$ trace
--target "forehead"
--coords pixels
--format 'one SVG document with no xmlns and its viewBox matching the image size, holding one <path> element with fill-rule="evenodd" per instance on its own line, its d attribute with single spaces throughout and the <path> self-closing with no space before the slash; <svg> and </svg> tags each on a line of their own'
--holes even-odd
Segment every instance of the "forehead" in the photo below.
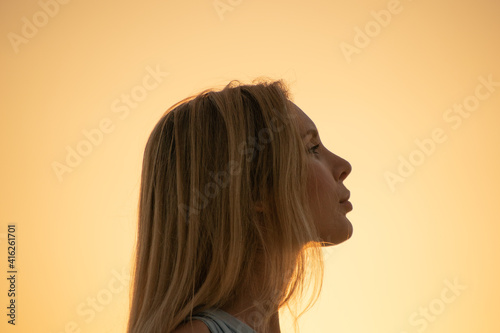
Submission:
<svg viewBox="0 0 500 333">
<path fill-rule="evenodd" d="M 297 120 L 298 123 L 300 128 L 301 134 L 305 135 L 309 130 L 317 130 L 317 129 L 314 123 L 297 105 L 290 101 L 289 101 L 291 112 L 295 112 L 298 115 Z"/>
</svg>

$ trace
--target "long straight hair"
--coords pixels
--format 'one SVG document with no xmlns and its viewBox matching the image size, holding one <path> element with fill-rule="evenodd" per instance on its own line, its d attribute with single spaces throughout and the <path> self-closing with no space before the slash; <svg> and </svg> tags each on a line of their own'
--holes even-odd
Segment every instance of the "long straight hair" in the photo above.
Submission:
<svg viewBox="0 0 500 333">
<path fill-rule="evenodd" d="M 300 135 L 296 113 L 291 111 L 288 86 L 282 81 L 259 78 L 246 85 L 237 80 L 230 81 L 222 90 L 208 89 L 184 99 L 169 108 L 154 127 L 145 146 L 142 168 L 138 214 L 138 225 L 130 299 L 130 309 L 127 333 L 171 332 L 191 316 L 212 307 L 221 308 L 230 304 L 244 291 L 254 295 L 256 308 L 251 314 L 261 327 L 267 327 L 274 312 L 287 306 L 293 316 L 294 332 L 298 330 L 297 319 L 316 302 L 322 287 L 324 267 L 317 230 L 312 220 L 306 190 L 308 169 L 307 152 Z M 314 276 L 314 290 L 305 309 L 298 316 L 295 310 L 311 280 Z M 257 271 L 262 272 L 266 282 L 257 287 L 250 277 Z"/>
</svg>

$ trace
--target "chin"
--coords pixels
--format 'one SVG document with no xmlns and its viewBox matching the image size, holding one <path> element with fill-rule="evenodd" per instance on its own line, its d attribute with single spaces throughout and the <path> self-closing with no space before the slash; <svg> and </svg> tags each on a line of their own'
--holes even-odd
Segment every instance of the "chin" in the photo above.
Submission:
<svg viewBox="0 0 500 333">
<path fill-rule="evenodd" d="M 327 247 L 337 245 L 342 243 L 346 241 L 352 237 L 353 233 L 353 226 L 348 220 L 342 224 L 342 227 L 339 231 L 338 229 L 328 235 L 325 241 L 323 237 L 321 241 L 320 242 L 322 247 Z"/>
</svg>

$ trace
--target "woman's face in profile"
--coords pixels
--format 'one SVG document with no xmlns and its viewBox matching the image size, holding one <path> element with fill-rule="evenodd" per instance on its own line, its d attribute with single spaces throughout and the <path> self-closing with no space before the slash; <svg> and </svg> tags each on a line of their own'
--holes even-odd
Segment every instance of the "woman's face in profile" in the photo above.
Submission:
<svg viewBox="0 0 500 333">
<path fill-rule="evenodd" d="M 297 118 L 300 128 L 300 132 L 308 151 L 308 158 L 310 169 L 308 176 L 307 192 L 311 207 L 314 221 L 318 229 L 321 240 L 332 243 L 337 244 L 341 243 L 351 237 L 353 233 L 353 227 L 350 221 L 346 218 L 346 213 L 352 210 L 351 202 L 343 203 L 340 202 L 347 200 L 350 195 L 349 190 L 344 186 L 343 182 L 352 170 L 351 165 L 345 160 L 331 152 L 321 143 L 317 129 L 313 121 L 298 107 L 293 102 L 289 101 L 291 107 L 290 112 L 296 112 L 298 116 Z"/>
</svg>

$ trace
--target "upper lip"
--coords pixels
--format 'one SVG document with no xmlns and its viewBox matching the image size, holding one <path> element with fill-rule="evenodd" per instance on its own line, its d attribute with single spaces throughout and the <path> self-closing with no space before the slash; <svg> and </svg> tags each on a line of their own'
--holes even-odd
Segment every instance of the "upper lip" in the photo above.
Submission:
<svg viewBox="0 0 500 333">
<path fill-rule="evenodd" d="M 345 199 L 341 199 L 340 202 L 341 203 L 347 201 L 350 197 L 350 192 L 348 191 L 347 195 L 343 198 Z"/>
</svg>

